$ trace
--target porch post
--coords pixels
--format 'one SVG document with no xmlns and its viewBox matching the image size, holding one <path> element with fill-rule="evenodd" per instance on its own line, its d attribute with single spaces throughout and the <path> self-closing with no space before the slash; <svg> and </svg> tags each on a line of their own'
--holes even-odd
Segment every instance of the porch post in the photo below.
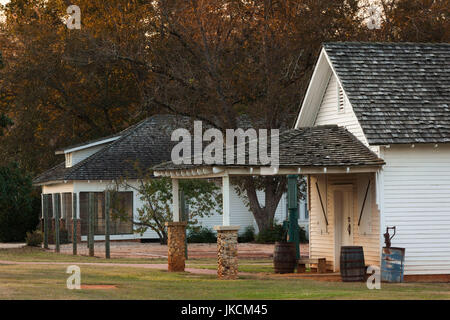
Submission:
<svg viewBox="0 0 450 320">
<path fill-rule="evenodd" d="M 89 191 L 88 202 L 88 221 L 89 225 L 88 226 L 88 240 L 89 256 L 94 256 L 94 231 L 95 224 L 94 216 L 95 210 L 94 206 L 95 206 L 94 200 L 95 202 L 94 193 L 90 192 Z"/>
<path fill-rule="evenodd" d="M 78 225 L 77 220 L 78 222 L 77 215 L 77 202 L 78 200 L 77 193 L 72 193 L 72 235 L 73 251 L 73 255 L 77 255 L 77 227 Z"/>
<path fill-rule="evenodd" d="M 172 184 L 173 212 L 173 222 L 180 222 L 180 214 L 179 195 L 179 183 L 178 179 L 172 179 Z"/>
<path fill-rule="evenodd" d="M 296 250 L 296 259 L 300 259 L 299 241 L 299 237 L 298 214 L 298 200 L 297 191 L 298 175 L 288 175 L 288 203 L 289 219 L 288 242 L 294 242 Z"/>
<path fill-rule="evenodd" d="M 223 226 L 230 226 L 230 185 L 229 176 L 226 176 L 222 177 L 222 186 L 223 206 Z"/>
<path fill-rule="evenodd" d="M 180 221 L 179 183 L 178 179 L 172 179 L 172 196 L 173 222 L 166 222 L 166 224 L 168 235 L 168 272 L 184 272 L 185 268 L 186 251 L 185 248 L 186 228 L 187 222 Z"/>
<path fill-rule="evenodd" d="M 105 257 L 106 259 L 110 259 L 110 195 L 109 191 L 105 191 Z"/>
<path fill-rule="evenodd" d="M 48 249 L 48 240 L 49 230 L 48 221 L 49 223 L 48 210 L 49 206 L 48 205 L 48 197 L 45 193 L 43 196 L 43 212 L 44 218 L 43 216 L 44 226 L 44 248 L 47 249 Z"/>
<path fill-rule="evenodd" d="M 60 204 L 61 206 L 59 196 L 60 196 L 59 192 L 54 194 L 53 203 L 54 208 L 55 226 L 55 252 L 59 253 L 60 251 Z"/>
<path fill-rule="evenodd" d="M 223 225 L 213 227 L 217 232 L 218 265 L 218 278 L 223 279 L 236 279 L 238 276 L 238 260 L 237 256 L 238 242 L 238 234 L 239 226 L 230 226 L 231 222 L 230 189 L 230 179 L 228 175 L 222 176 L 223 213 Z"/>
</svg>

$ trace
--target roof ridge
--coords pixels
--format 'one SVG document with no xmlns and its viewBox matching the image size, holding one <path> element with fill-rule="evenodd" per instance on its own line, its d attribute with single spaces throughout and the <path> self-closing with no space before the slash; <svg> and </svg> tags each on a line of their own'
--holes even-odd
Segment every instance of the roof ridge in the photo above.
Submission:
<svg viewBox="0 0 450 320">
<path fill-rule="evenodd" d="M 70 175 L 74 174 L 74 173 L 83 168 L 92 160 L 102 156 L 103 154 L 107 152 L 113 147 L 121 143 L 125 139 L 138 130 L 144 125 L 150 121 L 158 118 L 165 117 L 176 118 L 178 115 L 166 114 L 155 114 L 144 119 L 129 128 L 125 129 L 127 132 L 118 139 L 114 141 L 97 152 L 86 158 L 81 161 L 74 166 L 70 168 L 70 172 L 68 172 L 66 177 L 69 179 Z"/>
<path fill-rule="evenodd" d="M 329 42 L 324 42 L 323 41 L 322 46 L 324 46 L 328 44 L 358 44 L 379 45 L 419 45 L 417 46 L 424 45 L 428 46 L 433 45 L 450 45 L 450 43 L 448 42 L 409 42 L 411 41 L 399 42 L 400 41 L 391 42 L 373 41 L 375 42 L 367 41 L 331 41 Z"/>
<path fill-rule="evenodd" d="M 66 177 L 68 177 L 75 172 L 82 168 L 86 165 L 93 159 L 97 158 L 103 154 L 112 147 L 119 143 L 129 136 L 144 124 L 148 121 L 154 117 L 155 116 L 150 116 L 127 129 L 130 129 L 127 133 L 103 148 L 97 152 L 84 159 L 71 168 L 66 168 L 69 169 L 73 169 L 68 172 Z"/>
</svg>

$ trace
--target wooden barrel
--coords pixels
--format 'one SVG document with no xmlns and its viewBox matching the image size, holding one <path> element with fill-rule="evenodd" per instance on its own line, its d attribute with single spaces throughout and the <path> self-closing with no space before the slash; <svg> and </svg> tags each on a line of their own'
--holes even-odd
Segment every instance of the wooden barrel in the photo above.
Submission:
<svg viewBox="0 0 450 320">
<path fill-rule="evenodd" d="M 366 274 L 364 257 L 363 246 L 341 246 L 340 263 L 340 270 L 342 281 L 347 282 L 353 282 L 364 281 Z"/>
<path fill-rule="evenodd" d="M 296 263 L 296 255 L 295 244 L 292 242 L 276 242 L 275 245 L 273 261 L 274 261 L 274 267 L 275 273 L 293 273 L 295 269 Z"/>
</svg>

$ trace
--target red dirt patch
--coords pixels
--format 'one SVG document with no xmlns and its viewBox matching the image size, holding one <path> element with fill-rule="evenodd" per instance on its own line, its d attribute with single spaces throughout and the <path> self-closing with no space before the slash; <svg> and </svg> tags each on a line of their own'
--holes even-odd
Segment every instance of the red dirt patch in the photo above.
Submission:
<svg viewBox="0 0 450 320">
<path fill-rule="evenodd" d="M 113 289 L 117 289 L 117 286 L 115 285 L 81 285 L 81 289 L 92 290 L 104 290 Z"/>
</svg>

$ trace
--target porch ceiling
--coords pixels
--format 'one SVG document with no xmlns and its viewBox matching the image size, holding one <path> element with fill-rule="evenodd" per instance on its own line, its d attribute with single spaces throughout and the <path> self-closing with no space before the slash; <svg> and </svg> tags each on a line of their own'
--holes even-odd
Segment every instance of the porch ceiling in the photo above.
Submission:
<svg viewBox="0 0 450 320">
<path fill-rule="evenodd" d="M 179 178 L 208 177 L 219 177 L 225 175 L 271 175 L 328 173 L 357 172 L 370 172 L 377 171 L 385 162 L 349 132 L 345 128 L 334 125 L 287 130 L 279 135 L 279 163 L 278 168 L 271 168 L 261 163 L 259 157 L 257 163 L 249 164 L 249 143 L 246 143 L 244 164 L 237 164 L 236 149 L 234 153 L 234 164 L 217 164 L 213 165 L 204 163 L 200 164 L 193 164 L 193 158 L 189 159 L 191 164 L 175 164 L 171 161 L 153 167 L 155 176 L 170 176 Z M 226 163 L 226 150 L 225 148 L 223 163 Z M 270 158 L 270 146 L 268 152 Z"/>
</svg>

